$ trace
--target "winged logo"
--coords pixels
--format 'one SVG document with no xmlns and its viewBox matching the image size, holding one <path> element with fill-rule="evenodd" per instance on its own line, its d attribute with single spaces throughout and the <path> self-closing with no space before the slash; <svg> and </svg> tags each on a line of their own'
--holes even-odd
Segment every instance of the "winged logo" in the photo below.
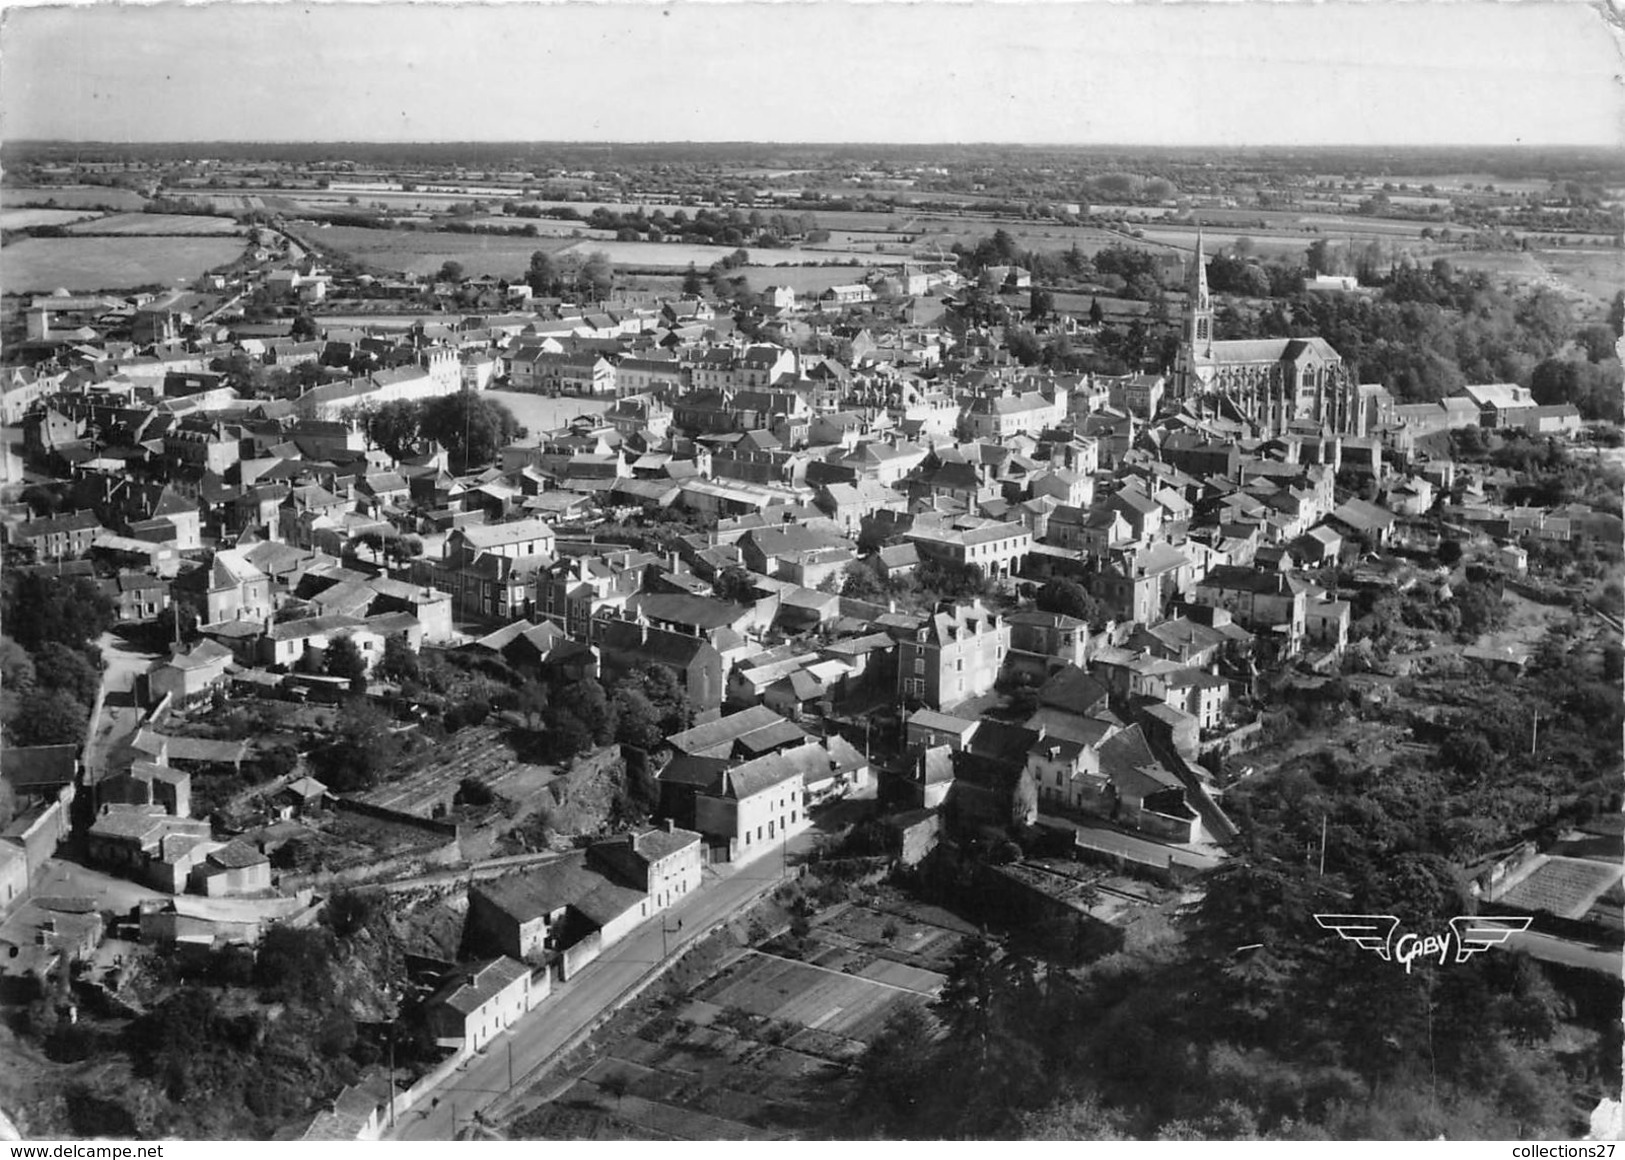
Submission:
<svg viewBox="0 0 1625 1160">
<path fill-rule="evenodd" d="M 1344 939 L 1355 943 L 1363 949 L 1374 951 L 1383 961 L 1391 961 L 1391 946 L 1394 933 L 1400 922 L 1397 916 L 1364 914 L 1322 915 L 1316 914 L 1315 919 L 1323 929 L 1334 930 Z"/>
<path fill-rule="evenodd" d="M 1467 961 L 1473 955 L 1505 942 L 1513 934 L 1525 931 L 1532 923 L 1532 916 L 1461 916 L 1448 920 L 1455 938 L 1457 950 L 1453 961 L 1460 963 Z"/>
</svg>

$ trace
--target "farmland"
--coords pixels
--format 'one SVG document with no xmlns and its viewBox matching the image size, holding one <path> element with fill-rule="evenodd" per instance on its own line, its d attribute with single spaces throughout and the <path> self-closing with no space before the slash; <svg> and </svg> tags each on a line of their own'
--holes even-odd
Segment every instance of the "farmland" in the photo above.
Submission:
<svg viewBox="0 0 1625 1160">
<path fill-rule="evenodd" d="M 775 266 L 768 264 L 753 264 L 736 271 L 747 277 L 752 287 L 758 290 L 771 286 L 787 286 L 800 295 L 816 295 L 835 285 L 854 282 L 861 279 L 863 271 L 849 266 Z M 757 251 L 758 258 L 764 258 L 772 251 Z"/>
<path fill-rule="evenodd" d="M 702 270 L 732 253 L 739 247 L 697 245 L 684 243 L 625 242 L 583 242 L 575 244 L 569 251 L 585 256 L 589 252 L 604 251 L 616 265 L 640 269 L 649 268 L 682 269 L 691 264 Z M 813 265 L 855 260 L 859 263 L 896 263 L 898 257 L 870 253 L 788 248 L 745 248 L 753 264 Z"/>
<path fill-rule="evenodd" d="M 461 262 L 469 275 L 520 276 L 528 267 L 531 253 L 541 250 L 556 254 L 573 243 L 568 239 L 479 235 L 432 231 L 389 230 L 342 226 L 334 226 L 315 230 L 299 230 L 299 235 L 321 249 L 338 250 L 364 265 L 378 269 L 428 275 L 438 272 L 446 261 Z"/>
<path fill-rule="evenodd" d="M 69 232 L 78 235 L 117 236 L 187 236 L 204 234 L 219 235 L 240 233 L 242 228 L 230 219 L 203 215 L 186 215 L 127 213 L 99 218 L 70 227 Z"/>
<path fill-rule="evenodd" d="M 71 238 L 29 238 L 4 248 L 6 290 L 10 292 L 43 292 L 59 286 L 74 291 L 121 290 L 150 285 L 190 281 L 207 270 L 233 262 L 241 253 L 242 240 L 229 237 L 95 237 Z"/>
<path fill-rule="evenodd" d="M 67 209 L 45 209 L 26 208 L 0 210 L 0 229 L 22 229 L 40 226 L 60 226 L 98 216 L 96 211 L 88 209 L 75 210 Z"/>
<path fill-rule="evenodd" d="M 26 206 L 46 206 L 68 208 L 108 208 L 121 211 L 140 210 L 148 200 L 132 190 L 101 186 L 75 186 L 19 187 L 7 186 L 0 189 L 0 203 L 7 207 Z"/>
<path fill-rule="evenodd" d="M 814 919 L 803 935 L 787 934 L 759 946 L 741 947 L 738 935 L 720 934 L 696 951 L 675 970 L 664 999 L 622 1012 L 587 1048 L 565 1077 L 544 1082 L 510 1126 L 513 1139 L 813 1139 L 838 1137 L 857 1092 L 853 1064 L 891 1016 L 903 1005 L 925 1006 L 933 999 L 960 944 L 973 928 L 950 914 L 889 896 L 873 905 L 836 904 Z M 675 976 L 709 971 L 693 988 Z M 748 923 L 760 939 L 764 913 Z"/>
</svg>

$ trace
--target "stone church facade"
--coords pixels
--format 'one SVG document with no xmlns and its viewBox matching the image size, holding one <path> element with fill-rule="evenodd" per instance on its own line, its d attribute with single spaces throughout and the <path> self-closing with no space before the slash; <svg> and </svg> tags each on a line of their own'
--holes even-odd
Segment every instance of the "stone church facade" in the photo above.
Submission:
<svg viewBox="0 0 1625 1160">
<path fill-rule="evenodd" d="M 1365 416 L 1351 368 L 1328 342 L 1319 337 L 1220 341 L 1213 338 L 1213 306 L 1208 287 L 1204 246 L 1199 233 L 1193 267 L 1188 282 L 1188 299 L 1183 337 L 1172 377 L 1171 399 L 1203 405 L 1222 404 L 1253 425 L 1259 437 L 1277 436 L 1293 425 L 1312 425 L 1340 435 L 1365 435 Z"/>
</svg>

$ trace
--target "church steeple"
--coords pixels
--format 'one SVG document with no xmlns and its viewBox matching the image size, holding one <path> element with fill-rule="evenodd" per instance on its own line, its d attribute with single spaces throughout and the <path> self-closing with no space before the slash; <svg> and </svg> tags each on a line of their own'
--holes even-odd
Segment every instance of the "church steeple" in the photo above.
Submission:
<svg viewBox="0 0 1625 1160">
<path fill-rule="evenodd" d="M 1211 353 L 1212 334 L 1213 328 L 1212 307 L 1207 278 L 1204 241 L 1202 232 L 1199 227 L 1192 268 L 1188 277 L 1187 291 L 1188 295 L 1186 341 L 1193 355 L 1203 357 Z"/>
</svg>

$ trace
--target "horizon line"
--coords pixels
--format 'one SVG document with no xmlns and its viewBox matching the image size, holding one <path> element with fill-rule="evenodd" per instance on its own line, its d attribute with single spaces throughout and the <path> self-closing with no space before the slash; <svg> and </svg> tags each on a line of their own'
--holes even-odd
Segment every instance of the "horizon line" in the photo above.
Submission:
<svg viewBox="0 0 1625 1160">
<path fill-rule="evenodd" d="M 481 146 L 639 146 L 760 146 L 806 148 L 914 148 L 1117 149 L 1217 151 L 1259 149 L 1395 150 L 1438 149 L 1472 151 L 1560 149 L 1617 152 L 1618 143 L 1576 142 L 1504 142 L 1500 143 L 1428 142 L 1346 142 L 1164 143 L 1124 141 L 1058 142 L 1032 141 L 838 141 L 730 139 L 654 139 L 562 138 L 533 140 L 512 138 L 321 139 L 303 138 L 228 138 L 222 137 L 115 141 L 101 138 L 44 137 L 40 138 L 15 138 L 0 142 L 0 150 L 25 146 L 64 145 L 79 147 L 96 146 L 115 148 L 204 145 L 262 146 L 435 146 L 458 145 Z"/>
</svg>

